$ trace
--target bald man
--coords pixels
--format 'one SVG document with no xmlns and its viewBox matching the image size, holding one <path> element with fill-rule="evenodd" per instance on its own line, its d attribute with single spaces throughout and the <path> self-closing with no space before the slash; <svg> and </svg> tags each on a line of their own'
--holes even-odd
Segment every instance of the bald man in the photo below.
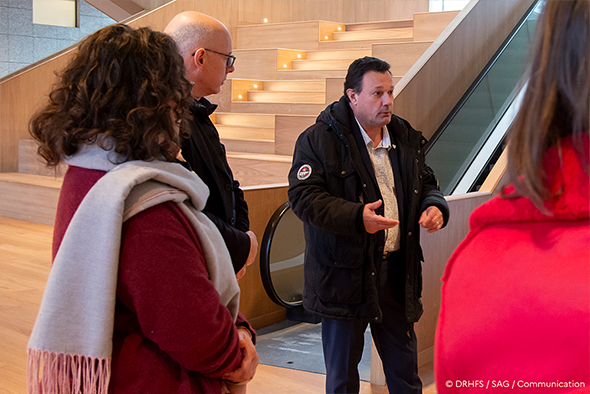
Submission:
<svg viewBox="0 0 590 394">
<path fill-rule="evenodd" d="M 249 229 L 248 209 L 238 182 L 234 180 L 218 132 L 208 116 L 218 107 L 208 101 L 205 96 L 218 93 L 228 74 L 234 71 L 231 38 L 226 27 L 216 19 L 197 12 L 189 11 L 178 14 L 170 21 L 164 31 L 172 37 L 176 42 L 184 61 L 187 79 L 193 84 L 192 93 L 194 100 L 191 110 L 193 118 L 190 123 L 191 135 L 181 146 L 182 155 L 194 171 L 209 187 L 210 193 L 207 203 L 203 211 L 215 224 L 220 231 L 229 250 L 237 277 L 243 276 L 247 266 L 253 262 L 256 255 L 258 245 L 256 237 Z M 246 384 L 254 375 L 258 362 L 258 356 L 254 346 L 256 334 L 240 312 L 236 323 L 240 337 L 240 344 L 244 356 L 240 368 L 224 376 L 226 387 L 231 394 L 245 392 Z"/>
<path fill-rule="evenodd" d="M 190 124 L 192 136 L 181 144 L 182 155 L 199 177 L 206 183 L 210 190 L 210 196 L 203 212 L 213 221 L 222 234 L 231 256 L 235 272 L 239 278 L 244 275 L 246 266 L 253 263 L 257 252 L 258 243 L 255 235 L 249 228 L 248 207 L 238 183 L 234 178 L 226 158 L 225 147 L 221 144 L 218 132 L 209 117 L 218 106 L 208 101 L 205 96 L 218 93 L 228 74 L 234 71 L 235 56 L 232 55 L 232 41 L 228 30 L 220 21 L 207 15 L 192 11 L 187 11 L 179 14 L 170 21 L 164 31 L 176 41 L 184 61 L 187 79 L 193 84 L 192 93 L 195 100 L 191 109 L 193 120 Z"/>
</svg>

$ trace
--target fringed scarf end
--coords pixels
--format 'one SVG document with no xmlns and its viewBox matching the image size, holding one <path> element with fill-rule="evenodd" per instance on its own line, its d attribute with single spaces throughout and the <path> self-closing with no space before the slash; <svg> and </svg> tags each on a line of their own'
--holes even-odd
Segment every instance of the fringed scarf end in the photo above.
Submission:
<svg viewBox="0 0 590 394">
<path fill-rule="evenodd" d="M 27 389 L 29 394 L 64 393 L 108 394 L 108 390 L 111 373 L 111 358 L 101 358 L 39 350 L 27 347 Z"/>
</svg>

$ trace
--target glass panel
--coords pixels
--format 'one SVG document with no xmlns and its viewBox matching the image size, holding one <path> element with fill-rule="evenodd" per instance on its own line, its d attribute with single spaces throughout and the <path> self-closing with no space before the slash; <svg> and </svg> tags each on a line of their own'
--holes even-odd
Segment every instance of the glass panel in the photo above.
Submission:
<svg viewBox="0 0 590 394">
<path fill-rule="evenodd" d="M 433 169 L 439 180 L 441 189 L 445 195 L 451 194 L 454 188 L 479 150 L 483 145 L 515 95 L 515 88 L 522 76 L 528 52 L 532 39 L 538 13 L 533 11 L 513 37 L 496 61 L 446 128 L 430 148 L 427 154 L 427 162 Z"/>
<path fill-rule="evenodd" d="M 71 27 L 77 27 L 77 21 L 76 0 L 33 0 L 33 23 L 38 24 Z"/>
<path fill-rule="evenodd" d="M 291 209 L 287 209 L 282 216 L 275 230 L 272 240 L 269 257 L 270 277 L 271 275 L 272 285 L 280 299 L 289 304 L 293 303 L 302 302 L 302 297 L 304 280 L 303 273 L 303 268 L 305 245 L 305 239 L 303 226 L 303 222 L 297 218 Z"/>
<path fill-rule="evenodd" d="M 461 10 L 468 4 L 470 0 L 430 0 L 429 5 L 429 12 L 446 11 L 450 11 Z"/>
</svg>

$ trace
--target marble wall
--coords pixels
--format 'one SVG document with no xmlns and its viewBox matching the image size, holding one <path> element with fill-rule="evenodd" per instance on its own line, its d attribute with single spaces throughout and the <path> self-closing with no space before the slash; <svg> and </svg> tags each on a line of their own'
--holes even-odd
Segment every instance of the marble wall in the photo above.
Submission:
<svg viewBox="0 0 590 394">
<path fill-rule="evenodd" d="M 84 37 L 105 26 L 115 23 L 115 21 L 87 3 L 83 0 L 79 0 L 80 14 L 80 19 L 78 28 L 35 24 L 33 22 L 32 0 L 0 0 L 0 78 L 53 54 L 76 43 Z"/>
</svg>

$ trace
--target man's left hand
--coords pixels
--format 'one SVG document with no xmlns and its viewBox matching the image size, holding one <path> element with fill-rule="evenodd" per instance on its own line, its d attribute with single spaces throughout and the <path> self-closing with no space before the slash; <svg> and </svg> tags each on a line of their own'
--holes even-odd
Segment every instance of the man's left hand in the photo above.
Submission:
<svg viewBox="0 0 590 394">
<path fill-rule="evenodd" d="M 444 225 L 442 212 L 435 206 L 429 206 L 422 214 L 420 218 L 419 223 L 422 227 L 426 228 L 428 233 L 432 233 L 438 231 L 442 227 L 443 223 Z"/>
</svg>

